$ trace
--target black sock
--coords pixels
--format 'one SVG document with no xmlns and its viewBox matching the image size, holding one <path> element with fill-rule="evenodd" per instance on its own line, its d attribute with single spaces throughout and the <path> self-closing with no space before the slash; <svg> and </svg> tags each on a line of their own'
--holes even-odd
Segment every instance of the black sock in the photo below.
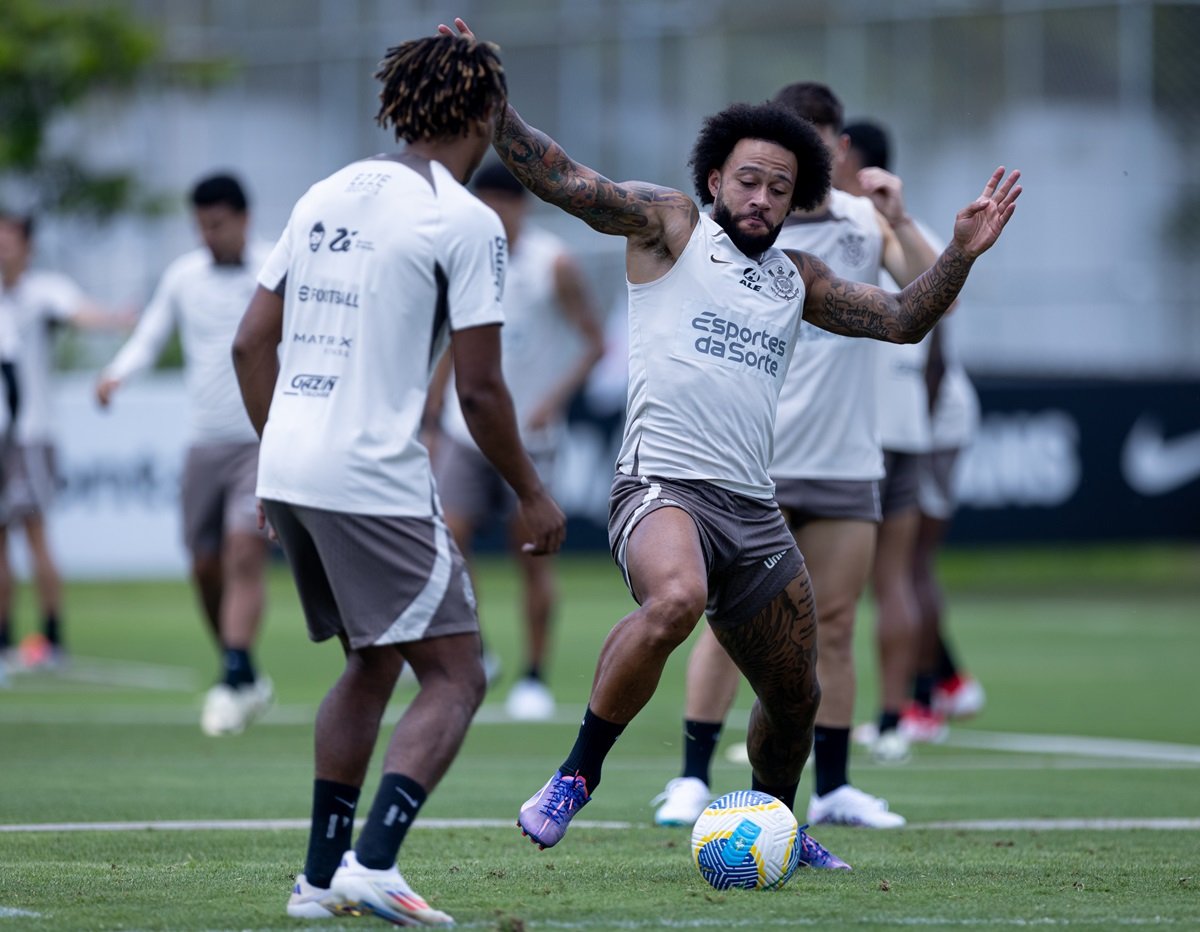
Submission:
<svg viewBox="0 0 1200 932">
<path fill-rule="evenodd" d="M 51 611 L 46 613 L 43 619 L 43 633 L 49 643 L 55 646 L 60 646 L 61 640 L 60 621 L 56 612 Z"/>
<path fill-rule="evenodd" d="M 880 713 L 878 721 L 878 730 L 880 734 L 896 729 L 898 727 L 900 716 L 899 712 L 885 710 Z"/>
<path fill-rule="evenodd" d="M 408 830 L 427 796 L 427 792 L 419 783 L 402 774 L 384 773 L 370 811 L 355 848 L 357 858 L 362 865 L 371 869 L 387 870 L 395 865 L 398 851 Z"/>
<path fill-rule="evenodd" d="M 524 676 L 525 679 L 533 680 L 539 682 L 544 682 L 541 668 L 539 664 L 530 664 L 527 669 Z"/>
<path fill-rule="evenodd" d="M 823 796 L 848 783 L 848 765 L 850 728 L 836 728 L 817 725 L 814 730 L 814 762 L 815 766 L 814 789 L 816 795 Z"/>
<path fill-rule="evenodd" d="M 705 722 L 685 719 L 683 730 L 684 745 L 683 750 L 683 765 L 682 776 L 700 779 L 707 786 L 711 786 L 711 763 L 722 728 L 723 722 Z"/>
<path fill-rule="evenodd" d="M 622 724 L 613 723 L 596 716 L 589 707 L 586 711 L 573 748 L 559 770 L 564 775 L 579 775 L 583 777 L 589 794 L 593 793 L 600 781 L 603 761 L 626 726 Z"/>
<path fill-rule="evenodd" d="M 937 682 L 952 679 L 959 671 L 955 660 L 945 639 L 939 635 L 938 642 L 938 655 L 934 672 Z"/>
<path fill-rule="evenodd" d="M 6 615 L 0 617 L 0 649 L 7 649 L 11 647 L 11 627 L 10 618 Z"/>
<path fill-rule="evenodd" d="M 931 673 L 922 673 L 917 675 L 914 681 L 913 697 L 916 704 L 927 709 L 932 707 L 932 694 L 935 682 L 935 676 Z"/>
<path fill-rule="evenodd" d="M 253 683 L 256 678 L 255 670 L 248 651 L 244 649 L 226 648 L 223 653 L 223 682 L 233 688 Z"/>
<path fill-rule="evenodd" d="M 789 786 L 781 787 L 773 787 L 763 784 L 756 776 L 752 776 L 752 789 L 772 796 L 778 799 L 790 809 L 794 809 L 798 786 L 798 781 Z"/>
<path fill-rule="evenodd" d="M 315 887 L 327 888 L 344 852 L 350 848 L 355 810 L 360 793 L 360 788 L 327 780 L 315 779 L 313 790 L 312 822 L 304 871 L 307 881 Z"/>
</svg>

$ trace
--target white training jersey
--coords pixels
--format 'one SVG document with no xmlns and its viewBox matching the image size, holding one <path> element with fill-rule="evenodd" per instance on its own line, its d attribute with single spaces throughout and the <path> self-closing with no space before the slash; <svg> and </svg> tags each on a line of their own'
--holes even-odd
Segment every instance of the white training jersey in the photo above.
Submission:
<svg viewBox="0 0 1200 932">
<path fill-rule="evenodd" d="M 780 397 L 771 474 L 776 478 L 871 480 L 883 477 L 883 459 L 878 436 L 875 390 L 877 341 L 834 334 L 806 322 L 801 325 L 794 358 Z M 876 285 L 881 268 L 883 240 L 875 206 L 867 197 L 857 197 L 832 189 L 827 217 L 812 221 L 793 218 L 783 227 L 776 246 L 810 253 L 825 262 L 834 274 L 848 280 Z"/>
<path fill-rule="evenodd" d="M 671 270 L 653 283 L 629 284 L 629 380 L 626 427 L 617 467 L 624 474 L 707 481 L 728 491 L 758 499 L 771 499 L 775 487 L 768 473 L 778 395 L 791 360 L 805 294 L 798 268 L 779 248 L 771 247 L 756 261 L 739 251 L 712 217 L 702 213 L 687 244 Z"/>
<path fill-rule="evenodd" d="M 450 331 L 503 322 L 501 304 L 506 262 L 506 239 L 498 216 L 462 186 L 442 164 L 410 156 L 357 161 L 312 186 L 296 205 L 283 235 L 258 279 L 263 286 L 285 296 L 280 367 L 262 440 L 258 481 L 258 496 L 334 511 L 391 516 L 428 516 L 434 513 L 433 483 L 427 451 L 417 438 L 431 373 L 447 344 Z"/>
<path fill-rule="evenodd" d="M 954 338 L 956 318 L 952 315 L 941 320 L 937 325 L 940 335 L 944 371 L 933 407 L 931 427 L 931 447 L 935 450 L 960 449 L 970 445 L 977 431 L 980 418 L 980 404 L 978 395 L 961 361 Z"/>
<path fill-rule="evenodd" d="M 563 425 L 561 420 L 536 431 L 528 428 L 527 419 L 573 366 L 571 325 L 564 319 L 556 294 L 555 266 L 566 247 L 559 238 L 547 232 L 526 226 L 515 244 L 511 243 L 504 287 L 504 324 L 501 334 L 503 375 L 512 398 L 524 446 L 533 452 L 551 451 L 560 438 Z M 452 381 L 447 388 L 442 423 L 443 429 L 460 443 L 474 445 Z"/>
<path fill-rule="evenodd" d="M 885 450 L 906 453 L 927 452 L 931 446 L 931 436 L 928 391 L 925 375 L 930 343 L 928 337 L 915 344 L 881 343 L 877 360 L 879 368 L 876 387 L 881 444 Z M 918 230 L 937 251 L 945 245 L 924 225 L 917 223 Z M 899 291 L 901 286 L 884 270 L 880 279 L 881 286 L 890 291 Z"/>
<path fill-rule="evenodd" d="M 198 248 L 178 258 L 168 266 L 135 329 L 103 374 L 123 381 L 153 366 L 174 331 L 178 328 L 183 356 L 185 388 L 189 404 L 189 443 L 196 444 L 254 442 L 257 437 L 246 412 L 232 362 L 231 350 L 234 336 L 255 289 L 257 272 L 270 253 L 271 245 L 263 242 L 247 243 L 241 265 L 217 264 L 208 248 Z"/>
<path fill-rule="evenodd" d="M 52 340 L 54 329 L 70 320 L 83 306 L 86 299 L 80 288 L 68 277 L 54 272 L 31 270 L 23 273 L 13 288 L 0 291 L 0 358 L 16 362 L 19 396 L 16 436 L 19 443 L 48 443 L 53 441 L 53 420 L 51 375 L 53 367 Z"/>
</svg>

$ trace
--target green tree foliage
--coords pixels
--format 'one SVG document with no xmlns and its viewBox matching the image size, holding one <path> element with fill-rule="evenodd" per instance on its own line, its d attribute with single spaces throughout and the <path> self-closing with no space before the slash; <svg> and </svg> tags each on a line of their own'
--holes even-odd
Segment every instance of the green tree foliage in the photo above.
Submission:
<svg viewBox="0 0 1200 932">
<path fill-rule="evenodd" d="M 156 69 L 167 70 L 162 64 L 162 44 L 156 31 L 119 6 L 79 0 L 50 4 L 44 0 L 0 0 L 0 183 L 5 191 L 20 190 L 27 205 L 38 212 L 71 213 L 103 219 L 122 211 L 154 204 L 152 199 L 144 199 L 131 172 L 94 170 L 74 153 L 52 151 L 47 135 L 54 121 L 78 107 L 92 94 L 128 91 Z M 214 79 L 220 66 L 202 64 L 176 69 L 175 77 L 190 82 Z"/>
</svg>

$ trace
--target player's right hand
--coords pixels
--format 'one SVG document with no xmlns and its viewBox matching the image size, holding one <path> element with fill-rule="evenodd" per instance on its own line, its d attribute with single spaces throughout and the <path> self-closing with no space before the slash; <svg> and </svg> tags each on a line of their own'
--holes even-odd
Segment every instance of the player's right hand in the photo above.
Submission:
<svg viewBox="0 0 1200 932">
<path fill-rule="evenodd" d="M 566 528 L 566 517 L 552 497 L 546 491 L 541 491 L 534 495 L 518 500 L 518 516 L 524 527 L 528 540 L 522 546 L 522 551 L 531 555 L 543 555 L 559 551 L 565 538 Z"/>
<path fill-rule="evenodd" d="M 101 377 L 97 382 L 95 388 L 95 397 L 100 407 L 107 408 L 111 401 L 113 395 L 120 384 L 120 380 L 110 377 Z"/>
</svg>

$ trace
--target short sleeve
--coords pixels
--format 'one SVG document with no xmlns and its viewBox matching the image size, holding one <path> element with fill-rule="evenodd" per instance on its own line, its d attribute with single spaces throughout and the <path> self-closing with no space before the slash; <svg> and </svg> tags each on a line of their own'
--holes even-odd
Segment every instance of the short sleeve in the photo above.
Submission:
<svg viewBox="0 0 1200 932">
<path fill-rule="evenodd" d="M 508 262 L 508 246 L 503 227 L 497 215 L 479 203 L 477 212 L 462 212 L 447 232 L 444 271 L 447 277 L 447 293 L 450 329 L 455 330 L 503 322 L 502 302 L 505 276 Z"/>
<path fill-rule="evenodd" d="M 268 290 L 278 294 L 282 294 L 291 260 L 291 235 L 293 223 L 289 221 L 282 234 L 259 271 L 257 278 L 258 283 Z"/>
<path fill-rule="evenodd" d="M 75 315 L 86 302 L 86 296 L 80 287 L 72 280 L 64 275 L 56 274 L 47 274 L 43 281 L 44 299 L 39 310 L 49 319 L 61 322 L 67 321 Z"/>
</svg>

